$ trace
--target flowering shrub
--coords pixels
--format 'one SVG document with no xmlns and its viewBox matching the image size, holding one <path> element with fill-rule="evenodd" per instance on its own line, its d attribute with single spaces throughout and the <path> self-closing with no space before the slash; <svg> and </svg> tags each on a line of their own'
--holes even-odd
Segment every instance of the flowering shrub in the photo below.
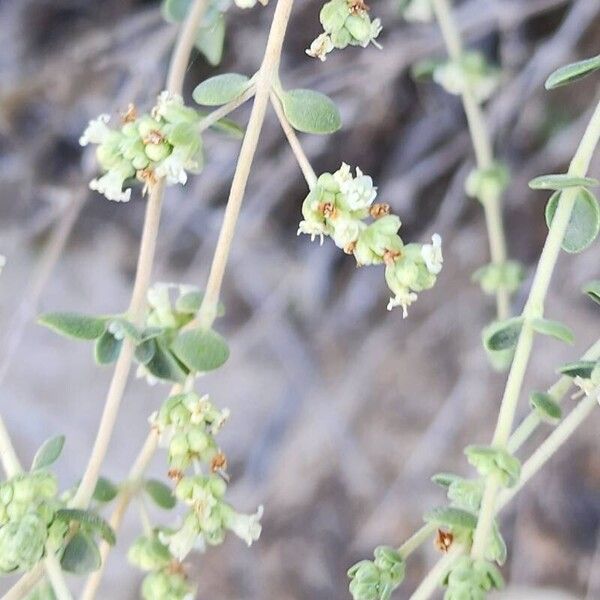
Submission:
<svg viewBox="0 0 600 600">
<path fill-rule="evenodd" d="M 220 368 L 230 356 L 227 342 L 213 327 L 222 310 L 220 290 L 255 150 L 269 102 L 273 107 L 305 179 L 308 193 L 301 205 L 298 232 L 322 243 L 327 236 L 360 267 L 382 265 L 391 296 L 387 308 L 401 307 L 404 318 L 420 293 L 435 286 L 444 262 L 441 236 L 434 232 L 429 243 L 405 242 L 400 235 L 401 221 L 387 203 L 377 202 L 378 190 L 370 176 L 344 162 L 336 172 L 316 175 L 296 132 L 324 135 L 339 130 L 342 118 L 333 100 L 312 89 L 284 89 L 279 76 L 280 57 L 293 0 L 277 0 L 262 63 L 253 76 L 226 72 L 198 83 L 192 96 L 197 105 L 214 108 L 209 113 L 185 104 L 181 90 L 191 50 L 196 47 L 212 65 L 221 59 L 228 0 L 164 0 L 161 11 L 169 22 L 182 23 L 165 88 L 150 111 L 140 114 L 132 105 L 115 128 L 105 113 L 90 122 L 80 138 L 81 146 L 94 145 L 100 174 L 89 186 L 111 201 L 129 201 L 134 180 L 141 182 L 147 205 L 134 288 L 128 308 L 118 314 L 46 313 L 38 321 L 64 337 L 93 342 L 97 364 L 116 365 L 91 455 L 79 484 L 61 493 L 51 467 L 61 453 L 64 437 L 53 437 L 41 446 L 28 472 L 22 468 L 4 424 L 0 419 L 0 452 L 7 479 L 0 484 L 0 573 L 24 573 L 11 592 L 11 598 L 72 598 L 62 571 L 87 576 L 82 598 L 90 600 L 96 596 L 110 547 L 115 543 L 122 517 L 133 498 L 149 499 L 164 510 L 178 510 L 169 525 L 153 524 L 141 501 L 141 533 L 129 548 L 129 561 L 146 573 L 139 592 L 145 600 L 188 600 L 196 594 L 184 562 L 193 551 L 221 544 L 229 531 L 250 546 L 261 537 L 263 506 L 250 514 L 238 512 L 228 500 L 228 458 L 216 439 L 230 412 L 194 390 L 200 375 Z M 362 560 L 348 570 L 349 592 L 355 600 L 388 600 L 404 581 L 410 555 L 431 536 L 444 556 L 410 598 L 427 599 L 441 585 L 447 600 L 478 600 L 504 585 L 500 569 L 509 554 L 497 514 L 596 407 L 600 393 L 600 343 L 595 344 L 582 358 L 558 368 L 563 378 L 546 392 L 530 393 L 530 415 L 515 430 L 514 421 L 535 334 L 571 343 L 574 337 L 568 326 L 544 316 L 544 302 L 560 249 L 576 254 L 588 248 L 600 232 L 600 208 L 592 190 L 599 182 L 587 174 L 600 134 L 600 105 L 596 107 L 567 173 L 544 175 L 529 182 L 532 189 L 551 191 L 545 215 L 549 232 L 523 312 L 514 316 L 510 300 L 523 281 L 523 267 L 508 257 L 500 201 L 510 179 L 508 170 L 495 158 L 482 107 L 498 86 L 502 75 L 481 53 L 464 50 L 447 0 L 403 0 L 399 9 L 408 21 L 438 20 L 449 58 L 431 60 L 415 69 L 415 74 L 430 76 L 448 92 L 462 97 L 477 163 L 465 180 L 465 194 L 478 200 L 485 214 L 490 242 L 490 261 L 472 275 L 486 293 L 496 297 L 497 318 L 482 331 L 483 346 L 495 367 L 510 368 L 493 438 L 489 445 L 468 445 L 464 454 L 476 473 L 472 479 L 442 472 L 433 479 L 446 490 L 448 503 L 424 513 L 424 525 L 400 547 L 377 546 L 372 560 Z M 243 140 L 214 257 L 204 291 L 186 284 L 150 284 L 164 187 L 186 184 L 190 175 L 199 173 L 210 148 L 203 145 L 202 132 L 211 127 L 239 134 L 240 128 L 226 120 L 227 115 L 252 98 L 253 106 Z M 149 383 L 170 385 L 163 405 L 150 415 L 148 436 L 126 480 L 116 485 L 100 475 L 132 364 Z M 377 46 L 382 27 L 362 0 L 329 0 L 318 13 L 323 30 L 306 53 L 323 61 L 335 48 Z M 545 82 L 549 89 L 569 84 L 600 69 L 600 56 L 559 68 Z M 516 452 L 542 421 L 557 427 L 528 460 L 517 459 Z M 166 449 L 165 481 L 146 478 L 147 466 L 159 447 Z M 573 383 L 578 389 L 579 405 L 564 418 L 559 401 Z M 600 302 L 600 282 L 592 281 L 583 290 L 596 303 Z M 235 0 L 237 8 L 254 8 L 256 0 Z M 50 585 L 35 586 L 46 576 Z M 103 516 L 113 502 L 112 515 Z"/>
</svg>

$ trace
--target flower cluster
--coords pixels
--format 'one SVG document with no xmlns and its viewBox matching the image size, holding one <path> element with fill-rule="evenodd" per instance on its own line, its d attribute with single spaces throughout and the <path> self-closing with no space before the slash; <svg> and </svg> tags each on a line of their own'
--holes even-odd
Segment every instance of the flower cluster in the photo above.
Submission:
<svg viewBox="0 0 600 600">
<path fill-rule="evenodd" d="M 193 549 L 203 550 L 207 545 L 217 545 L 222 543 L 228 530 L 232 532 L 250 545 L 259 538 L 261 531 L 260 519 L 263 511 L 262 506 L 252 515 L 239 513 L 223 499 L 227 490 L 227 459 L 216 443 L 215 437 L 228 417 L 229 411 L 217 409 L 210 401 L 208 395 L 200 396 L 192 391 L 169 397 L 160 410 L 153 414 L 150 419 L 151 425 L 159 431 L 161 445 L 168 447 L 169 477 L 175 481 L 175 498 L 189 507 L 177 529 L 157 528 L 152 535 L 139 538 L 130 550 L 129 559 L 148 573 L 142 587 L 142 594 L 145 600 L 164 598 L 185 599 L 191 592 L 181 566 L 182 562 Z M 189 468 L 194 468 L 194 474 L 185 474 Z"/>
<path fill-rule="evenodd" d="M 322 7 L 320 14 L 320 19 L 324 32 L 317 37 L 306 52 L 309 56 L 325 61 L 327 54 L 336 49 L 343 49 L 349 45 L 365 47 L 372 43 L 376 46 L 380 47 L 376 40 L 382 29 L 380 19 L 371 20 L 368 14 L 368 7 L 363 0 L 331 0 Z"/>
<path fill-rule="evenodd" d="M 132 188 L 125 187 L 127 181 L 135 177 L 144 184 L 144 191 L 149 190 L 159 179 L 164 178 L 167 184 L 186 184 L 188 172 L 199 172 L 203 165 L 202 141 L 197 129 L 200 116 L 196 110 L 185 106 L 181 97 L 165 91 L 159 95 L 156 105 L 150 113 L 139 116 L 133 106 L 123 115 L 120 129 L 111 129 L 108 125 L 110 117 L 104 114 L 91 121 L 79 140 L 81 145 L 97 144 L 96 156 L 104 174 L 90 182 L 90 188 L 104 195 L 107 199 L 117 201 L 129 201 Z"/>
<path fill-rule="evenodd" d="M 303 202 L 302 213 L 304 218 L 300 223 L 298 232 L 310 235 L 312 240 L 319 238 L 323 243 L 324 236 L 330 236 L 338 247 L 355 257 L 358 266 L 385 264 L 385 278 L 393 295 L 388 304 L 388 310 L 401 305 L 405 317 L 408 308 L 417 298 L 417 293 L 432 287 L 441 270 L 443 261 L 440 236 L 434 233 L 431 244 L 404 244 L 398 233 L 401 223 L 398 217 L 389 213 L 389 205 L 373 203 L 378 193 L 370 176 L 365 176 L 358 167 L 354 177 L 349 166 L 344 163 L 336 173 L 324 173 L 318 178 L 317 183 Z"/>
<path fill-rule="evenodd" d="M 60 503 L 56 498 L 58 488 L 56 478 L 49 473 L 42 470 L 18 475 L 0 485 L 0 572 L 4 573 L 29 570 L 38 563 L 48 549 L 58 549 L 62 543 L 66 528 L 64 522 L 55 520 L 56 509 L 60 508 Z"/>
<path fill-rule="evenodd" d="M 245 9 L 253 8 L 259 1 L 261 5 L 265 6 L 268 4 L 268 0 L 234 0 L 235 5 L 240 8 Z"/>
<path fill-rule="evenodd" d="M 433 9 L 431 0 L 400 0 L 400 10 L 401 14 L 406 21 L 413 22 L 430 22 L 433 18 Z"/>
<path fill-rule="evenodd" d="M 500 70 L 490 65 L 482 54 L 476 51 L 468 51 L 463 53 L 459 60 L 450 60 L 436 66 L 433 71 L 433 79 L 451 94 L 459 95 L 468 91 L 473 94 L 478 102 L 483 102 L 489 98 L 497 87 L 500 81 Z"/>
<path fill-rule="evenodd" d="M 364 560 L 351 567 L 347 573 L 350 580 L 349 590 L 354 600 L 389 600 L 393 591 L 403 582 L 405 575 L 405 561 L 397 550 L 386 546 L 380 546 L 374 550 L 374 561 Z"/>
<path fill-rule="evenodd" d="M 493 565 L 487 561 L 470 559 L 470 557 L 464 556 L 457 560 L 455 564 L 444 579 L 443 584 L 447 589 L 443 600 L 485 600 L 489 591 L 496 589 L 501 589 L 504 585 L 503 579 L 499 570 Z"/>
</svg>

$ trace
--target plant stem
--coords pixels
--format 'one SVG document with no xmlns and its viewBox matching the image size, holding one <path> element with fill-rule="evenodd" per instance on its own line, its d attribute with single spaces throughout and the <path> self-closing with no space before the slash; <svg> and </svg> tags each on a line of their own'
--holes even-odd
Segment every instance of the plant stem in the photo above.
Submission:
<svg viewBox="0 0 600 600">
<path fill-rule="evenodd" d="M 315 186 L 317 181 L 317 177 L 302 147 L 294 129 L 290 124 L 285 115 L 283 108 L 279 99 L 272 90 L 270 96 L 272 105 L 287 139 L 309 188 L 311 191 Z"/>
<path fill-rule="evenodd" d="M 119 355 L 105 404 L 98 431 L 89 461 L 77 491 L 71 503 L 74 507 L 85 508 L 91 500 L 110 441 L 134 356 L 134 346 L 130 339 L 126 339 Z M 152 189 L 148 199 L 133 290 L 128 313 L 134 323 L 139 324 L 143 318 L 146 293 L 150 282 L 159 227 L 161 210 L 164 193 L 164 180 L 160 180 Z M 183 80 L 197 31 L 207 6 L 207 0 L 195 0 L 181 29 L 172 57 L 167 78 L 167 90 L 174 94 L 182 94 Z"/>
<path fill-rule="evenodd" d="M 404 559 L 405 559 L 416 550 L 434 534 L 437 528 L 435 524 L 427 523 L 419 529 L 398 548 L 398 551 Z"/>
<path fill-rule="evenodd" d="M 488 169 L 493 166 L 494 161 L 492 144 L 481 107 L 470 89 L 466 89 L 461 95 L 478 168 L 482 170 Z M 507 257 L 506 242 L 500 200 L 500 196 L 495 194 L 489 194 L 481 199 L 484 210 L 488 234 L 491 260 L 493 264 L 500 265 L 505 264 Z M 448 0 L 432 0 L 432 5 L 438 21 L 450 59 L 454 61 L 460 60 L 463 54 L 462 40 L 451 10 Z M 508 290 L 501 288 L 496 293 L 497 313 L 498 319 L 502 320 L 510 317 L 510 299 Z"/>
<path fill-rule="evenodd" d="M 257 76 L 255 98 L 234 175 L 226 208 L 209 275 L 202 304 L 198 316 L 200 327 L 210 327 L 216 316 L 221 286 L 236 226 L 252 164 L 265 116 L 272 84 L 276 75 L 285 33 L 291 12 L 293 0 L 279 0 L 276 6 L 263 61 Z"/>
<path fill-rule="evenodd" d="M 534 335 L 531 319 L 543 316 L 544 303 L 550 281 L 561 247 L 564 236 L 578 192 L 578 188 L 569 188 L 562 193 L 540 257 L 528 299 L 523 312 L 523 322 L 501 404 L 497 423 L 492 443 L 496 447 L 505 448 L 510 435 L 526 369 L 530 357 Z M 487 480 L 473 543 L 472 554 L 473 558 L 480 558 L 484 556 L 493 517 L 498 485 L 494 478 L 490 476 Z M 582 177 L 586 175 L 593 154 L 600 137 L 600 103 L 598 103 L 568 170 L 569 175 Z"/>
<path fill-rule="evenodd" d="M 236 109 L 254 96 L 256 91 L 255 85 L 252 85 L 243 93 L 238 97 L 203 117 L 199 124 L 199 133 L 209 128 L 221 119 L 225 117 Z"/>
<path fill-rule="evenodd" d="M 464 551 L 463 546 L 453 546 L 436 564 L 430 571 L 410 597 L 409 600 L 425 600 L 433 594 L 437 588 L 440 582 L 448 572 L 454 562 Z"/>
</svg>

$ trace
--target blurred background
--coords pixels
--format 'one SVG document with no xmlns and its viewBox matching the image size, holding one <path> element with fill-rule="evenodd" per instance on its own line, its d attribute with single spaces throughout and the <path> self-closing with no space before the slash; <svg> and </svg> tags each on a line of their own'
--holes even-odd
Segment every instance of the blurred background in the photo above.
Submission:
<svg viewBox="0 0 600 600">
<path fill-rule="evenodd" d="M 410 25 L 399 20 L 398 0 L 373 0 L 371 14 L 383 19 L 382 52 L 373 47 L 333 53 L 323 65 L 303 53 L 319 31 L 319 1 L 296 2 L 281 65 L 283 85 L 314 88 L 331 96 L 340 108 L 345 127 L 332 137 L 301 137 L 316 172 L 335 170 L 343 160 L 373 176 L 381 198 L 401 217 L 403 239 L 426 241 L 435 230 L 444 237 L 445 265 L 435 289 L 422 294 L 407 318 L 385 311 L 388 294 L 381 268 L 359 269 L 328 241 L 321 247 L 295 235 L 306 186 L 272 111 L 267 117 L 223 288 L 227 314 L 216 326 L 230 341 L 232 356 L 223 369 L 196 382 L 198 390 L 210 392 L 215 403 L 233 410 L 220 440 L 230 459 L 231 498 L 240 511 L 266 505 L 261 541 L 249 550 L 236 538 L 192 561 L 189 572 L 199 583 L 199 598 L 259 600 L 348 599 L 345 570 L 379 544 L 398 545 L 420 525 L 423 511 L 444 502 L 444 493 L 428 480 L 436 471 L 470 472 L 461 452 L 466 443 L 490 441 L 505 376 L 490 369 L 480 343 L 480 330 L 493 316 L 494 302 L 469 281 L 472 271 L 489 260 L 482 208 L 463 193 L 463 182 L 474 162 L 460 101 L 432 83 L 414 83 L 408 69 L 418 59 L 444 55 L 436 25 Z M 129 299 L 145 202 L 138 190 L 127 205 L 112 203 L 86 188 L 96 166 L 77 141 L 88 120 L 102 112 L 119 113 L 131 102 L 149 108 L 161 89 L 177 27 L 163 22 L 156 0 L 0 0 L 0 252 L 8 258 L 0 282 L 0 403 L 21 457 L 27 464 L 43 439 L 65 433 L 68 444 L 57 468 L 64 487 L 75 484 L 88 458 L 112 370 L 95 367 L 90 346 L 62 339 L 34 324 L 34 315 L 45 309 L 108 313 L 125 309 Z M 456 11 L 466 41 L 503 66 L 503 84 L 487 108 L 498 156 L 509 165 L 514 177 L 506 195 L 505 214 L 511 257 L 524 262 L 528 276 L 522 292 L 514 297 L 514 309 L 520 311 L 546 231 L 543 215 L 546 194 L 528 190 L 527 181 L 538 174 L 564 171 L 584 129 L 596 93 L 593 80 L 547 94 L 542 83 L 555 67 L 599 52 L 600 2 L 596 0 L 465 0 Z M 505 572 L 511 583 L 504 599 L 600 599 L 600 457 L 596 414 L 503 513 L 502 526 L 510 548 Z M 207 167 L 186 186 L 167 189 L 154 280 L 204 285 L 240 143 L 211 132 L 206 133 Z M 524 390 L 551 386 L 560 361 L 575 360 L 598 336 L 598 311 L 578 292 L 582 284 L 599 276 L 597 246 L 577 256 L 562 255 L 547 304 L 547 316 L 567 322 L 577 333 L 576 347 L 538 340 Z M 228 10 L 224 62 L 215 69 L 196 54 L 187 74 L 187 95 L 205 77 L 227 70 L 251 74 L 259 66 L 274 2 L 266 8 Z M 123 479 L 147 432 L 147 417 L 162 401 L 168 387 L 131 379 L 103 473 L 114 480 Z M 100 598 L 135 599 L 141 575 L 124 560 L 127 544 L 141 529 L 134 506 L 109 563 Z M 438 556 L 428 543 L 410 559 L 407 580 L 396 596 L 405 599 Z M 151 469 L 155 475 L 165 477 L 165 454 L 158 454 Z M 525 458 L 549 430 L 545 426 L 520 455 Z M 245 106 L 234 117 L 244 123 L 249 111 Z M 156 522 L 169 523 L 170 515 L 155 513 Z M 528 411 L 524 392 L 519 416 Z M 598 156 L 590 172 L 600 174 Z"/>
</svg>

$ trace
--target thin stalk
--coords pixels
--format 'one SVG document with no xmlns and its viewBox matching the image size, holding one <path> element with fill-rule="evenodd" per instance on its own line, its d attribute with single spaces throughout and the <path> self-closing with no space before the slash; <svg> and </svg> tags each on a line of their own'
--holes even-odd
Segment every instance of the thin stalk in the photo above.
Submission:
<svg viewBox="0 0 600 600">
<path fill-rule="evenodd" d="M 251 113 L 237 163 L 221 228 L 209 274 L 204 297 L 198 316 L 199 326 L 210 327 L 216 316 L 219 297 L 225 270 L 241 206 L 269 100 L 269 96 L 273 82 L 276 76 L 284 38 L 294 0 L 279 0 L 276 6 L 263 60 L 256 81 L 256 93 Z"/>
<path fill-rule="evenodd" d="M 410 597 L 409 600 L 425 600 L 433 594 L 437 588 L 440 582 L 448 572 L 457 558 L 464 553 L 464 547 L 456 545 L 452 547 L 436 564 L 430 571 Z"/>
<path fill-rule="evenodd" d="M 398 548 L 398 551 L 405 560 L 410 555 L 415 551 L 433 535 L 437 528 L 435 524 L 427 523 L 419 529 Z"/>
<path fill-rule="evenodd" d="M 492 144 L 481 106 L 476 99 L 471 90 L 467 89 L 462 95 L 462 99 L 477 165 L 480 170 L 488 169 L 492 166 L 494 161 Z M 489 194 L 481 199 L 485 216 L 489 242 L 491 260 L 493 264 L 500 265 L 504 264 L 507 259 L 506 241 L 503 222 L 500 196 L 495 194 Z M 454 61 L 461 59 L 463 52 L 463 47 L 459 31 L 453 16 L 448 0 L 431 0 L 450 59 Z M 500 320 L 508 318 L 510 314 L 510 298 L 508 290 L 500 288 L 496 293 L 497 315 Z"/>
<path fill-rule="evenodd" d="M 309 188 L 311 190 L 315 187 L 317 180 L 316 174 L 309 161 L 293 128 L 285 115 L 283 108 L 279 99 L 275 93 L 271 91 L 270 96 L 272 105 L 286 137 L 298 164 Z"/>
<path fill-rule="evenodd" d="M 256 89 L 255 85 L 251 85 L 247 90 L 238 97 L 203 117 L 199 124 L 199 133 L 209 128 L 221 119 L 225 117 L 239 107 L 249 100 L 255 95 Z"/>
<path fill-rule="evenodd" d="M 530 320 L 543 315 L 544 303 L 551 278 L 575 201 L 578 192 L 578 188 L 569 188 L 562 193 L 538 263 L 531 290 L 522 315 L 524 319 L 502 400 L 492 445 L 501 448 L 506 448 L 511 431 L 525 373 L 530 357 L 534 335 Z M 493 518 L 498 483 L 491 477 L 487 480 L 471 553 L 474 558 L 480 558 L 484 556 Z M 569 175 L 582 177 L 586 175 L 592 157 L 600 136 L 600 103 L 598 103 L 568 170 Z"/>
</svg>

